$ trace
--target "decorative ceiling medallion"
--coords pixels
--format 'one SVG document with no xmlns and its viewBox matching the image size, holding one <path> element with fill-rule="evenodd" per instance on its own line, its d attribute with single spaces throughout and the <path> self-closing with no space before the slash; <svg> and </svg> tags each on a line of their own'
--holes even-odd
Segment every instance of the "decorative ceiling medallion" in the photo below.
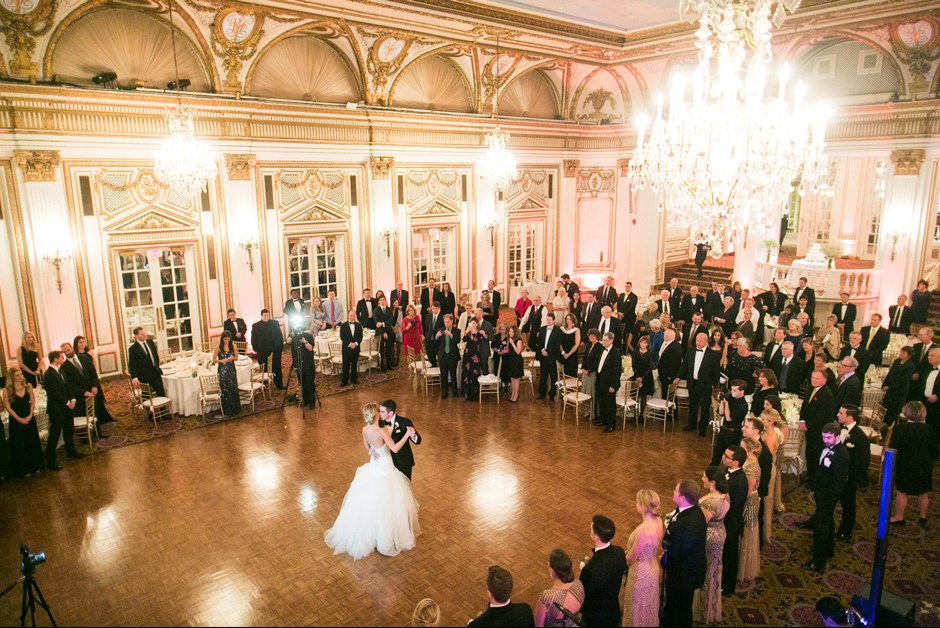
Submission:
<svg viewBox="0 0 940 628">
<path fill-rule="evenodd" d="M 216 21 L 220 34 L 224 40 L 232 44 L 242 44 L 251 38 L 260 28 L 262 23 L 262 19 L 254 13 L 243 13 L 233 7 L 224 10 L 218 14 Z"/>
<path fill-rule="evenodd" d="M 910 90 L 914 93 L 922 92 L 929 88 L 927 77 L 930 73 L 933 62 L 940 56 L 940 22 L 931 16 L 925 15 L 906 21 L 901 21 L 891 25 L 890 31 L 892 47 L 898 58 L 907 65 L 912 77 L 909 84 Z"/>
<path fill-rule="evenodd" d="M 510 73 L 518 60 L 518 57 L 514 55 L 503 54 L 489 63 L 489 74 L 495 78 L 502 77 Z"/>
<path fill-rule="evenodd" d="M 372 50 L 376 60 L 382 64 L 388 64 L 393 63 L 405 53 L 411 43 L 392 34 L 381 36 L 375 43 Z"/>
<path fill-rule="evenodd" d="M 10 70 L 13 75 L 35 79 L 38 75 L 38 65 L 31 60 L 36 47 L 36 38 L 45 35 L 52 28 L 56 5 L 56 0 L 0 0 L 0 26 L 7 46 L 13 53 L 14 58 L 9 61 Z"/>
<path fill-rule="evenodd" d="M 915 49 L 932 47 L 929 45 L 936 40 L 938 35 L 938 26 L 935 21 L 927 17 L 924 17 L 911 22 L 903 23 L 894 25 L 893 30 L 894 39 L 899 43 L 911 50 Z"/>
<path fill-rule="evenodd" d="M 11 13 L 22 16 L 30 14 L 38 8 L 39 4 L 39 0 L 0 0 L 0 6 Z"/>
<path fill-rule="evenodd" d="M 228 7 L 217 14 L 211 34 L 211 41 L 214 53 L 222 60 L 222 66 L 226 73 L 226 79 L 222 89 L 229 93 L 239 93 L 243 90 L 242 75 L 244 63 L 255 55 L 258 43 L 263 33 L 264 14 Z"/>
</svg>

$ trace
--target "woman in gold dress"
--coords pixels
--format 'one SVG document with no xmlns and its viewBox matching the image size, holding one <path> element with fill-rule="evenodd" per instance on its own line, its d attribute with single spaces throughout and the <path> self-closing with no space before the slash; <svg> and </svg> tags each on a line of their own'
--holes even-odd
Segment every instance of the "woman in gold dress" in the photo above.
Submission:
<svg viewBox="0 0 940 628">
<path fill-rule="evenodd" d="M 760 441 L 752 438 L 745 438 L 740 442 L 747 452 L 747 459 L 743 467 L 748 483 L 748 495 L 744 511 L 744 528 L 743 537 L 740 545 L 738 579 L 742 585 L 755 580 L 759 573 L 760 565 L 759 530 L 759 516 L 760 500 L 757 489 L 761 473 L 758 461 L 758 456 L 762 448 Z"/>
<path fill-rule="evenodd" d="M 702 483 L 706 493 L 699 502 L 707 523 L 706 548 L 706 575 L 703 587 L 695 592 L 693 608 L 693 616 L 699 623 L 710 624 L 720 622 L 722 618 L 721 582 L 722 576 L 722 556 L 726 535 L 724 519 L 730 507 L 730 503 L 727 493 L 727 484 L 721 469 L 716 466 L 709 466 L 702 475 Z"/>
<path fill-rule="evenodd" d="M 641 489 L 636 495 L 636 510 L 642 516 L 642 521 L 631 533 L 627 541 L 626 552 L 628 571 L 623 604 L 623 626 L 659 626 L 660 588 L 662 573 L 660 564 L 661 546 L 665 528 L 659 513 L 660 499 L 657 493 L 648 489 Z"/>
</svg>

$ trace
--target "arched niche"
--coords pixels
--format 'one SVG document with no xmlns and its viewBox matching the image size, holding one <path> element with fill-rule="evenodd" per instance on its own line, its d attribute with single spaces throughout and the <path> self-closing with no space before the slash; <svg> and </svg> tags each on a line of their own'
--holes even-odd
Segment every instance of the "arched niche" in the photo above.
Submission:
<svg viewBox="0 0 940 628">
<path fill-rule="evenodd" d="M 895 100 L 905 92 L 902 74 L 894 59 L 877 48 L 863 41 L 841 37 L 827 37 L 800 52 L 794 61 L 791 76 L 803 81 L 807 95 L 815 101 L 831 99 L 843 104 L 870 104 L 883 103 Z"/>
<path fill-rule="evenodd" d="M 127 86 L 135 85 L 162 89 L 175 78 L 172 39 L 170 27 L 165 16 L 132 9 L 108 6 L 82 15 L 64 26 L 63 30 L 55 35 L 48 66 L 51 73 L 58 81 L 83 85 L 93 85 L 92 77 L 104 71 L 116 72 L 118 85 Z M 191 80 L 190 91 L 213 92 L 209 65 L 195 44 L 175 23 L 176 33 L 175 41 L 179 78 Z"/>
<path fill-rule="evenodd" d="M 286 38 L 274 44 L 264 51 L 249 73 L 245 90 L 252 96 L 334 103 L 358 102 L 361 98 L 359 85 L 354 71 L 346 57 L 329 43 L 320 38 L 307 34 L 298 34 Z"/>
<path fill-rule="evenodd" d="M 560 119 L 560 110 L 556 91 L 549 78 L 545 75 L 543 70 L 536 69 L 527 72 L 509 82 L 499 94 L 499 112 L 504 115 L 529 118 L 552 119 Z"/>
<path fill-rule="evenodd" d="M 413 61 L 402 70 L 391 87 L 389 94 L 389 106 L 436 111 L 442 111 L 460 113 L 471 113 L 474 109 L 471 87 L 465 74 L 453 60 L 442 55 L 431 54 Z"/>
<path fill-rule="evenodd" d="M 580 83 L 572 99 L 569 117 L 585 124 L 619 124 L 630 121 L 632 113 L 632 104 L 629 90 L 623 77 L 613 68 L 599 67 L 594 70 Z"/>
</svg>

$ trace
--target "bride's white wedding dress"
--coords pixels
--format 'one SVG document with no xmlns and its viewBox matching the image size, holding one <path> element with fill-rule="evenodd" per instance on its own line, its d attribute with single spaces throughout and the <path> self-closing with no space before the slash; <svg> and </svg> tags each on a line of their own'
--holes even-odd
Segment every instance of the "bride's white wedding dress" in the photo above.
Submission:
<svg viewBox="0 0 940 628">
<path fill-rule="evenodd" d="M 345 497 L 339 514 L 333 526 L 324 535 L 325 542 L 337 554 L 346 553 L 356 560 L 364 557 L 375 551 L 387 556 L 394 556 L 403 551 L 414 548 L 416 536 L 420 533 L 418 518 L 418 505 L 414 498 L 410 481 L 394 467 L 388 447 L 384 445 L 379 449 L 374 449 L 378 457 L 359 467 Z"/>
</svg>

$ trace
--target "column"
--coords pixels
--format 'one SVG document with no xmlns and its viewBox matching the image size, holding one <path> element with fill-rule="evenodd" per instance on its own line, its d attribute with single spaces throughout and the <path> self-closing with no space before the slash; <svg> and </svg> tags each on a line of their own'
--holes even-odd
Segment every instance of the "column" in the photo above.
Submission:
<svg viewBox="0 0 940 628">
<path fill-rule="evenodd" d="M 404 277 L 406 272 L 402 270 L 398 246 L 407 244 L 407 235 L 401 232 L 401 226 L 405 223 L 399 216 L 391 172 L 394 166 L 394 157 L 372 156 L 370 160 L 370 172 L 369 185 L 373 231 L 371 235 L 372 243 L 372 262 L 373 294 L 380 289 L 387 295 L 391 293 L 400 277 Z M 402 281 L 406 284 L 405 288 L 410 290 L 406 276 Z M 350 296 L 350 302 L 356 301 Z"/>
<path fill-rule="evenodd" d="M 251 154 L 225 154 L 226 174 L 224 181 L 224 195 L 229 247 L 229 259 L 232 276 L 232 303 L 227 305 L 236 310 L 249 327 L 248 336 L 249 343 L 251 325 L 260 319 L 260 310 L 271 305 L 264 304 L 262 259 L 266 247 L 260 243 L 259 218 L 260 210 L 257 205 L 257 195 L 255 187 L 255 156 Z M 272 310 L 272 317 L 277 314 Z"/>
</svg>

